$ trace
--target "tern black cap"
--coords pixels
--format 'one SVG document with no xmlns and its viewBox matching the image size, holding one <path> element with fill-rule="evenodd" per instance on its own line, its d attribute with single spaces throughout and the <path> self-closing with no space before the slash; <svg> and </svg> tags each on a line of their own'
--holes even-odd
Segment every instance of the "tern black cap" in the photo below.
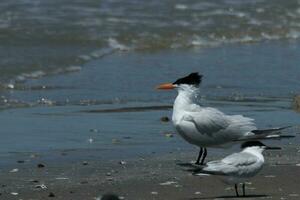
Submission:
<svg viewBox="0 0 300 200">
<path fill-rule="evenodd" d="M 182 84 L 197 85 L 197 86 L 201 83 L 202 79 L 203 76 L 197 72 L 193 73 L 192 73 L 187 76 L 186 76 L 175 81 L 173 84 L 179 85 Z"/>
<path fill-rule="evenodd" d="M 257 146 L 261 147 L 266 146 L 266 145 L 259 141 L 246 141 L 248 142 L 244 142 L 241 146 L 242 149 L 249 147 Z"/>
</svg>

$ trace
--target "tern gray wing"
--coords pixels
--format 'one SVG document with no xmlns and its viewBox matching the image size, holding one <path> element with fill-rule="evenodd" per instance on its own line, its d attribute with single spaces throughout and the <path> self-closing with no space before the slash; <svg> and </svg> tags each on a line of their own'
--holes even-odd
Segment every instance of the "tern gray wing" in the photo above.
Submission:
<svg viewBox="0 0 300 200">
<path fill-rule="evenodd" d="M 239 153 L 235 153 L 226 157 L 225 158 L 221 160 L 208 162 L 206 168 L 205 166 L 202 170 L 203 173 L 210 173 L 223 175 L 238 176 L 248 176 L 257 173 L 262 166 L 263 162 L 263 160 L 259 160 L 259 158 L 258 157 L 246 152 L 243 152 Z"/>
<path fill-rule="evenodd" d="M 193 123 L 196 128 L 200 133 L 210 135 L 219 131 L 224 130 L 229 126 L 229 122 L 227 117 L 221 112 L 216 109 L 210 108 L 206 108 L 204 109 L 199 110 L 196 112 L 188 112 L 183 116 L 183 120 L 188 121 Z"/>
<path fill-rule="evenodd" d="M 242 138 L 247 135 L 253 130 L 256 129 L 254 122 L 252 118 L 245 117 L 241 115 L 226 115 L 220 111 L 216 109 L 208 107 L 209 108 L 204 108 L 195 112 L 188 112 L 184 115 L 183 120 L 188 121 L 193 123 L 196 128 L 198 132 L 212 136 L 215 134 L 222 134 L 222 137 L 229 141 L 231 140 L 233 141 Z"/>
</svg>

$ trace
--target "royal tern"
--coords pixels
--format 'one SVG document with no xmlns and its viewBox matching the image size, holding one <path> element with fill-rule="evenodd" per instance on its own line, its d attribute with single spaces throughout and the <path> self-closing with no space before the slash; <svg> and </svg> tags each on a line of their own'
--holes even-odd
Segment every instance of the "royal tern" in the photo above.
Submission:
<svg viewBox="0 0 300 200">
<path fill-rule="evenodd" d="M 241 115 L 227 115 L 217 109 L 209 107 L 202 107 L 197 103 L 197 99 L 199 88 L 202 78 L 202 76 L 197 73 L 192 73 L 187 76 L 179 79 L 172 83 L 167 83 L 159 85 L 157 89 L 167 90 L 176 88 L 178 91 L 178 95 L 175 100 L 173 107 L 172 121 L 177 131 L 187 142 L 200 147 L 200 151 L 197 159 L 196 164 L 203 164 L 207 153 L 207 147 L 223 147 L 234 142 L 255 139 L 277 138 L 280 137 L 279 131 L 287 127 L 262 130 L 257 130 L 257 129 L 252 118 L 245 117 Z"/>
<path fill-rule="evenodd" d="M 262 168 L 264 164 L 264 158 L 262 154 L 263 151 L 269 149 L 282 149 L 278 147 L 269 147 L 258 141 L 249 141 L 241 144 L 242 151 L 238 153 L 234 153 L 220 160 L 212 161 L 208 162 L 205 166 L 201 167 L 197 165 L 191 165 L 192 169 L 187 171 L 192 171 L 194 175 L 208 174 L 217 175 L 221 177 L 223 181 L 230 184 L 234 184 L 235 188 L 236 196 L 239 196 L 238 189 L 238 184 L 242 184 L 243 192 L 243 196 L 245 196 L 245 182 L 256 175 Z"/>
</svg>

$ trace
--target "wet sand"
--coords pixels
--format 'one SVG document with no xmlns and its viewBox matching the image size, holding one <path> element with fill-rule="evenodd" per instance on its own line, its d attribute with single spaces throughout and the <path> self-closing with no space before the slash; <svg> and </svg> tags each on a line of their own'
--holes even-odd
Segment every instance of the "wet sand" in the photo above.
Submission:
<svg viewBox="0 0 300 200">
<path fill-rule="evenodd" d="M 244 199 L 242 198 L 236 198 L 232 186 L 226 185 L 216 177 L 212 176 L 193 176 L 175 163 L 187 162 L 191 161 L 195 156 L 196 152 L 192 151 L 188 152 L 178 152 L 161 155 L 154 155 L 124 160 L 102 160 L 98 159 L 85 161 L 85 159 L 74 161 L 67 161 L 72 152 L 64 153 L 60 155 L 62 159 L 46 160 L 42 157 L 37 157 L 29 156 L 27 159 L 16 161 L 16 164 L 1 170 L 0 175 L 0 199 L 59 199 L 63 200 L 96 199 L 101 199 L 101 195 L 108 193 L 116 193 L 123 199 L 138 200 L 169 199 Z M 299 177 L 300 171 L 300 154 L 299 147 L 288 145 L 281 151 L 265 152 L 266 165 L 260 173 L 248 183 L 246 187 L 247 199 L 300 199 L 299 187 L 300 183 Z M 216 159 L 216 156 L 210 156 L 207 160 Z"/>
</svg>

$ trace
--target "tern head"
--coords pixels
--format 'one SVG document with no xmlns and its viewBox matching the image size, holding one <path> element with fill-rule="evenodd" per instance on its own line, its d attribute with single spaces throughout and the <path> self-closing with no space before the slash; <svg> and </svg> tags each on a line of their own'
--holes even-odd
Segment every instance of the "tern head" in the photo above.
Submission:
<svg viewBox="0 0 300 200">
<path fill-rule="evenodd" d="M 278 150 L 282 148 L 278 147 L 271 147 L 266 145 L 259 141 L 246 141 L 248 142 L 244 142 L 241 146 L 242 149 L 250 148 L 252 149 L 256 149 L 261 151 L 266 150 Z"/>
<path fill-rule="evenodd" d="M 157 85 L 157 89 L 168 90 L 177 88 L 181 89 L 192 88 L 190 87 L 197 88 L 198 88 L 202 80 L 202 75 L 196 72 L 189 74 L 189 75 L 179 79 L 172 83 L 165 83 L 158 86 Z"/>
</svg>

